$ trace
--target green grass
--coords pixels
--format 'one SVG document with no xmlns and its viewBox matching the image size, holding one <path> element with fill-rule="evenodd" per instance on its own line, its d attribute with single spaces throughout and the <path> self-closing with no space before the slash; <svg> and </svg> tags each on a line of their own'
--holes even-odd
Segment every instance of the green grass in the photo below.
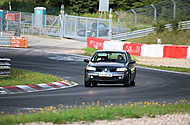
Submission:
<svg viewBox="0 0 190 125">
<path fill-rule="evenodd" d="M 156 69 L 167 70 L 173 71 L 182 72 L 190 73 L 190 68 L 185 68 L 177 67 L 163 66 L 158 66 L 148 65 L 140 64 L 138 63 L 138 59 L 136 57 L 132 56 L 133 59 L 137 61 L 137 65 L 145 67 L 154 68 Z M 82 50 L 84 50 L 84 55 L 89 56 L 90 56 L 97 51 L 95 50 L 97 49 L 90 48 L 86 48 Z"/>
<path fill-rule="evenodd" d="M 158 34 L 153 33 L 143 37 L 132 39 L 127 40 L 127 41 L 140 43 L 155 44 L 157 43 L 157 38 L 160 37 L 162 41 L 162 44 L 167 44 L 182 45 L 190 45 L 190 30 L 183 30 L 185 31 L 181 30 L 183 31 L 178 31 L 166 32 L 166 31 L 162 33 Z"/>
<path fill-rule="evenodd" d="M 83 51 L 84 49 L 84 53 L 83 54 L 87 56 L 92 56 L 97 50 L 98 49 L 90 48 L 84 48 Z"/>
<path fill-rule="evenodd" d="M 174 103 L 176 104 L 160 104 L 156 102 L 139 102 L 131 104 L 121 105 L 121 104 L 117 106 L 111 105 L 100 106 L 98 103 L 90 106 L 91 105 L 82 105 L 78 108 L 74 107 L 70 107 L 68 106 L 63 109 L 61 108 L 59 109 L 55 107 L 51 106 L 43 108 L 42 108 L 37 112 L 33 110 L 28 114 L 19 113 L 15 115 L 2 115 L 0 118 L 0 124 L 5 125 L 15 125 L 21 123 L 41 122 L 40 121 L 46 122 L 50 122 L 60 124 L 76 122 L 84 121 L 82 122 L 88 121 L 92 122 L 96 120 L 115 120 L 123 118 L 140 118 L 144 116 L 154 117 L 157 115 L 171 114 L 178 113 L 190 113 L 190 104 L 188 101 L 184 100 L 179 100 L 181 101 Z"/>
<path fill-rule="evenodd" d="M 0 82 L 0 86 L 6 86 L 19 85 L 36 84 L 51 82 L 53 82 L 63 80 L 63 78 L 60 78 L 52 75 L 44 74 L 36 72 L 29 71 L 25 70 L 18 69 L 16 68 L 12 68 L 11 71 L 11 76 L 7 78 L 1 79 Z"/>
</svg>

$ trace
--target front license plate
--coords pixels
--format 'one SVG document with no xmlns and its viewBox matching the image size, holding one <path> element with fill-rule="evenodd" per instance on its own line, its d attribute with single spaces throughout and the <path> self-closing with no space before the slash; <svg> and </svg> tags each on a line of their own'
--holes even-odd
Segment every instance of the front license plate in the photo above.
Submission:
<svg viewBox="0 0 190 125">
<path fill-rule="evenodd" d="M 112 77 L 112 74 L 104 72 L 102 72 L 98 74 L 100 75 L 98 76 L 103 77 Z"/>
</svg>

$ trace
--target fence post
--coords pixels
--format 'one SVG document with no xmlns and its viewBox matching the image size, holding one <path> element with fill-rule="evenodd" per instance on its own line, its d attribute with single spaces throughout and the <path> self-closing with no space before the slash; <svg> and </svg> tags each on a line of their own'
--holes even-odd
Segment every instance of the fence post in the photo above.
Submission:
<svg viewBox="0 0 190 125">
<path fill-rule="evenodd" d="M 64 24 L 63 33 L 64 31 L 63 36 L 64 38 L 66 35 L 66 23 L 68 22 L 67 17 L 67 15 L 63 15 L 63 20 L 62 20 Z"/>
<path fill-rule="evenodd" d="M 75 18 L 74 24 L 75 22 L 75 39 L 77 36 L 77 26 L 78 18 L 77 20 L 78 17 L 77 16 L 73 18 Z"/>
<path fill-rule="evenodd" d="M 120 14 L 116 11 L 115 13 L 117 16 L 118 27 L 118 31 L 120 34 Z"/>
<path fill-rule="evenodd" d="M 61 14 L 60 16 L 61 28 L 61 32 L 60 37 L 63 38 L 64 36 L 64 28 L 63 30 L 64 24 L 64 14 Z"/>
<path fill-rule="evenodd" d="M 87 35 L 88 27 L 87 29 L 88 25 L 88 19 L 86 17 L 86 21 L 85 32 L 85 37 L 86 43 L 85 48 L 87 48 L 87 39 L 88 35 L 87 37 L 88 33 Z"/>
<path fill-rule="evenodd" d="M 157 9 L 156 8 L 152 3 L 151 6 L 154 10 L 154 21 L 156 24 L 157 18 Z"/>
<path fill-rule="evenodd" d="M 109 21 L 109 34 L 108 35 L 110 36 L 108 36 L 111 41 L 112 37 L 112 8 L 110 8 Z"/>
<path fill-rule="evenodd" d="M 7 15 L 6 16 L 7 20 L 6 24 L 7 22 L 6 30 L 8 33 L 8 17 L 9 11 L 7 9 Z"/>
<path fill-rule="evenodd" d="M 96 26 L 97 30 L 96 34 L 95 32 L 97 39 L 99 36 L 99 27 L 98 29 L 99 25 L 99 20 L 95 20 L 97 21 L 97 26 L 96 24 L 97 28 Z"/>
<path fill-rule="evenodd" d="M 136 15 L 136 11 L 133 9 L 131 9 L 131 10 L 134 15 L 134 26 L 136 29 L 136 24 L 137 20 L 135 19 L 137 19 Z"/>
<path fill-rule="evenodd" d="M 176 4 L 175 0 L 172 0 L 173 4 L 173 18 L 175 21 L 176 17 Z"/>
<path fill-rule="evenodd" d="M 22 25 L 22 19 L 21 15 L 22 17 L 22 12 L 20 12 L 20 20 L 19 25 L 20 23 L 19 30 L 20 34 L 21 33 Z"/>
</svg>

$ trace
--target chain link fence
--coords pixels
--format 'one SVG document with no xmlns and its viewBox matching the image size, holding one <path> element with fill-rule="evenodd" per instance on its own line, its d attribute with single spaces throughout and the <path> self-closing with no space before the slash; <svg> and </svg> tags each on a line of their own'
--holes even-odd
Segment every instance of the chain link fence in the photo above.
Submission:
<svg viewBox="0 0 190 125">
<path fill-rule="evenodd" d="M 190 20 L 190 14 L 189 16 L 190 8 L 190 0 L 167 0 L 155 4 L 151 4 L 151 5 L 139 8 L 133 9 L 126 11 L 120 11 L 119 14 L 120 18 L 120 22 L 116 22 L 113 24 L 119 28 L 119 27 L 130 28 L 131 30 L 149 28 L 147 27 L 152 27 L 155 22 L 158 21 L 162 21 L 168 23 L 173 20 L 182 21 Z M 122 32 L 123 31 L 119 32 L 122 33 Z"/>
<path fill-rule="evenodd" d="M 67 15 L 52 16 L 54 15 L 46 15 L 45 18 L 45 25 L 43 26 L 34 25 L 37 17 L 32 13 L 15 12 L 11 11 L 4 10 L 3 13 L 3 18 L 1 18 L 3 22 L 1 26 L 2 31 L 1 32 L 1 36 L 6 36 L 17 35 L 19 36 L 20 34 L 25 35 L 47 35 L 61 37 L 65 37 L 77 39 L 82 40 L 86 40 L 87 37 L 97 37 L 102 38 L 111 39 L 111 28 L 112 20 L 108 19 L 94 18 L 75 16 Z M 43 21 L 40 19 L 38 19 L 38 21 Z"/>
<path fill-rule="evenodd" d="M 84 40 L 85 39 L 88 37 L 92 37 L 103 38 L 110 39 L 110 29 L 111 29 L 110 25 L 112 22 L 111 20 L 107 19 L 94 18 L 84 17 L 75 16 L 65 15 L 64 17 L 63 15 L 64 29 L 64 37 L 66 37 L 78 39 Z"/>
</svg>

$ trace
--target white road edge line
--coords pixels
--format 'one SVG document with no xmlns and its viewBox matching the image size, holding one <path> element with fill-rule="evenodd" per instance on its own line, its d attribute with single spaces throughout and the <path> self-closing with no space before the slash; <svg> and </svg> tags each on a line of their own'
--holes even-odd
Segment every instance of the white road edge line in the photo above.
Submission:
<svg viewBox="0 0 190 125">
<path fill-rule="evenodd" d="M 135 66 L 138 68 L 150 70 L 158 71 L 172 73 L 179 74 L 190 75 L 190 73 L 180 72 L 167 70 L 163 70 L 154 68 L 150 68 L 141 66 Z"/>
</svg>

